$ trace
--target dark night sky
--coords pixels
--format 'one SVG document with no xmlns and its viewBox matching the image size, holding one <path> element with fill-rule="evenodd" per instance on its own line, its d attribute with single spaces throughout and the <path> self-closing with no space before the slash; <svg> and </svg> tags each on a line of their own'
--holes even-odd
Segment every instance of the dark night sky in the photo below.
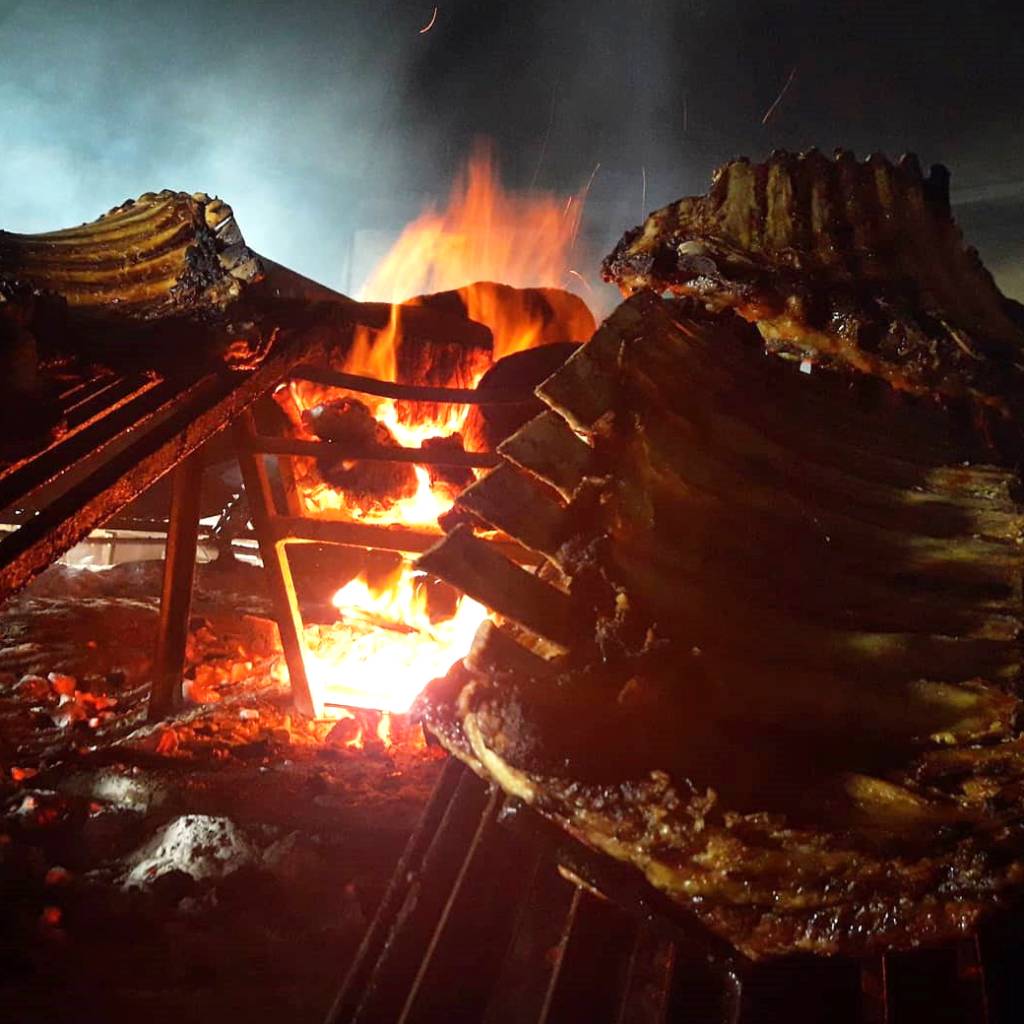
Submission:
<svg viewBox="0 0 1024 1024">
<path fill-rule="evenodd" d="M 333 3 L 69 3 L 0 1 L 0 225 L 13 230 L 41 230 L 87 220 L 130 195 L 164 187 L 216 192 L 233 204 L 248 240 L 260 251 L 339 288 L 356 288 L 372 252 L 429 198 L 442 195 L 476 135 L 494 138 L 507 183 L 566 192 L 577 190 L 599 162 L 585 228 L 595 259 L 641 216 L 641 174 L 646 173 L 648 208 L 704 188 L 713 166 L 734 155 L 764 156 L 772 147 L 906 151 L 950 165 L 959 218 L 1009 291 L 1024 297 L 1024 115 L 1024 3 L 774 2 L 631 0 L 441 0 L 435 26 L 421 36 L 434 5 L 420 0 L 337 0 Z M 760 121 L 795 66 L 794 80 L 766 127 Z"/>
</svg>

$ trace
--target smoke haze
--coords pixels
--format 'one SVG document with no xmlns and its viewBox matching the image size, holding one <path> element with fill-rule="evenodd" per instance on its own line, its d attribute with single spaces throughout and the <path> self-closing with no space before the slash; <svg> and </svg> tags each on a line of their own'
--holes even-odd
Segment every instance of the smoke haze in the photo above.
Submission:
<svg viewBox="0 0 1024 1024">
<path fill-rule="evenodd" d="M 594 176 L 581 243 L 581 266 L 594 279 L 600 256 L 647 210 L 703 188 L 714 165 L 741 152 L 757 159 L 775 147 L 919 152 L 923 162 L 944 161 L 953 171 L 954 201 L 968 240 L 977 245 L 1005 288 L 1023 299 L 1024 176 L 1017 167 L 1024 145 L 1018 98 L 1024 91 L 1024 66 L 1015 51 L 1024 35 L 1024 6 L 1011 4 L 775 2 L 632 0 L 441 0 L 434 26 L 423 34 L 434 4 L 415 0 L 283 3 L 0 2 L 0 227 L 34 232 L 79 223 L 140 192 L 168 188 L 216 193 L 232 204 L 248 243 L 266 255 L 330 286 L 354 292 L 389 239 L 429 200 L 443 198 L 477 135 L 493 137 L 508 186 L 571 193 Z M 760 122 L 792 73 L 792 81 L 766 124 Z"/>
</svg>

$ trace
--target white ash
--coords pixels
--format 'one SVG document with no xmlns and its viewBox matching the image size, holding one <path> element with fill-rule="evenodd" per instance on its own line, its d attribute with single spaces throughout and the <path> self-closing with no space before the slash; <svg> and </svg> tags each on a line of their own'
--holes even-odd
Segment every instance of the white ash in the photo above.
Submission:
<svg viewBox="0 0 1024 1024">
<path fill-rule="evenodd" d="M 181 871 L 197 881 L 223 878 L 242 867 L 255 863 L 260 859 L 260 851 L 247 834 L 229 818 L 194 814 L 177 817 L 159 830 L 141 847 L 126 859 L 129 869 L 120 881 L 124 888 L 145 887 L 170 871 Z"/>
</svg>

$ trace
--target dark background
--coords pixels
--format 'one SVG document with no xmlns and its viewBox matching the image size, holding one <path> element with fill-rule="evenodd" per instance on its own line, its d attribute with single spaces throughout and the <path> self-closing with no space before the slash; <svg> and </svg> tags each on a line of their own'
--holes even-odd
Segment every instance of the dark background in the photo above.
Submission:
<svg viewBox="0 0 1024 1024">
<path fill-rule="evenodd" d="M 141 191 L 170 187 L 219 193 L 233 205 L 249 243 L 266 254 L 342 290 L 356 291 L 376 255 L 423 203 L 444 195 L 476 136 L 493 138 L 507 185 L 570 194 L 595 175 L 583 231 L 589 270 L 642 211 L 644 177 L 647 210 L 703 188 L 714 165 L 734 155 L 763 156 L 774 147 L 919 153 L 923 164 L 941 160 L 952 169 L 955 208 L 965 229 L 1008 291 L 1024 298 L 1024 109 L 1024 3 L 774 2 L 631 0 L 441 0 L 434 28 L 421 35 L 434 6 L 422 0 L 337 0 L 333 3 L 0 2 L 0 226 L 12 230 L 42 230 L 78 223 Z M 795 66 L 793 81 L 766 126 L 760 122 Z"/>
</svg>

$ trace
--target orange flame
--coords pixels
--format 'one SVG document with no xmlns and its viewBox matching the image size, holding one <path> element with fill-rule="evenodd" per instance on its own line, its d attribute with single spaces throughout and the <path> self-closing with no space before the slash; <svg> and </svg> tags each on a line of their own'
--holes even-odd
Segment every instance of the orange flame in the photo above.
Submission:
<svg viewBox="0 0 1024 1024">
<path fill-rule="evenodd" d="M 544 287 L 568 288 L 572 281 L 570 266 L 589 182 L 579 194 L 566 200 L 549 193 L 514 194 L 504 191 L 490 146 L 480 141 L 475 148 L 465 173 L 457 177 L 444 212 L 430 207 L 404 229 L 395 245 L 361 288 L 359 298 L 402 303 L 416 296 L 458 289 L 466 302 L 468 318 L 490 326 L 494 335 L 493 360 L 540 343 L 544 325 L 526 305 L 510 309 L 496 302 L 493 290 L 466 288 L 474 282 L 499 282 L 519 288 Z M 585 340 L 591 329 L 581 332 L 579 338 L 561 338 L 556 340 Z"/>
<path fill-rule="evenodd" d="M 450 379 L 448 386 L 473 387 L 491 362 L 522 349 L 553 340 L 586 340 L 593 328 L 593 319 L 583 303 L 552 292 L 562 333 L 557 338 L 529 296 L 488 282 L 498 281 L 520 288 L 565 287 L 581 277 L 569 268 L 586 191 L 567 200 L 551 195 L 514 195 L 503 190 L 490 149 L 480 144 L 453 188 L 445 211 L 428 208 L 402 232 L 395 245 L 361 289 L 361 298 L 392 303 L 390 322 L 384 331 L 359 330 L 343 366 L 344 371 L 395 382 L 403 337 L 401 312 L 414 296 L 457 289 L 468 317 L 491 328 L 494 342 L 490 358 L 461 368 L 466 379 Z M 353 717 L 345 708 L 368 708 L 400 713 L 406 711 L 427 682 L 445 673 L 467 650 L 487 611 L 475 601 L 462 597 L 450 619 L 431 619 L 426 593 L 410 563 L 403 563 L 385 586 L 371 586 L 363 575 L 354 578 L 333 596 L 340 620 L 331 626 L 310 626 L 305 631 L 307 673 L 317 704 L 334 717 Z M 437 528 L 437 518 L 452 507 L 452 490 L 431 484 L 429 471 L 417 465 L 415 493 L 380 502 L 357 501 L 353 495 L 333 488 L 312 471 L 302 479 L 297 459 L 297 479 L 306 511 L 383 524 Z M 415 447 L 430 439 L 459 433 L 469 412 L 468 406 L 399 407 L 391 400 L 358 394 L 357 398 L 402 447 Z M 299 432 L 311 436 L 302 421 L 301 411 L 349 394 L 306 382 L 293 382 L 279 399 Z M 387 743 L 388 729 L 385 714 L 377 733 Z"/>
<path fill-rule="evenodd" d="M 340 615 L 339 622 L 326 629 L 311 626 L 306 632 L 308 654 L 305 660 L 310 683 L 325 705 L 369 708 L 393 712 L 406 712 L 427 681 L 445 674 L 454 662 L 468 651 L 475 632 L 487 614 L 484 607 L 463 596 L 452 617 L 432 622 L 421 578 L 408 563 L 403 563 L 385 588 L 374 590 L 361 574 L 337 591 L 332 600 Z"/>
</svg>

